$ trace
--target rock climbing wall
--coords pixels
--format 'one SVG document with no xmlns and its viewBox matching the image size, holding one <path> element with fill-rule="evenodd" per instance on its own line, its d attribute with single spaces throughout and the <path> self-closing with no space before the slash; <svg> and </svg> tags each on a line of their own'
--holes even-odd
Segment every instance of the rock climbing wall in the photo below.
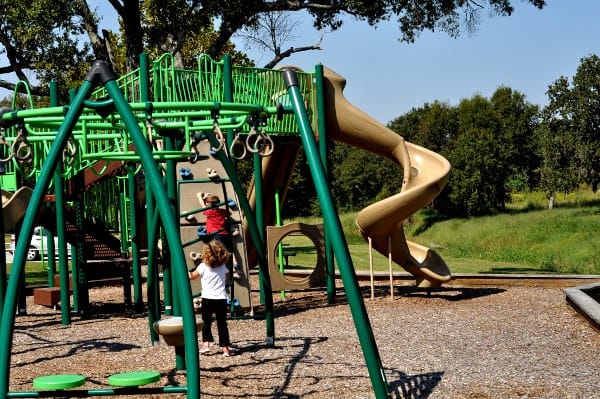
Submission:
<svg viewBox="0 0 600 399">
<path fill-rule="evenodd" d="M 233 279 L 234 283 L 231 288 L 233 294 L 230 298 L 243 309 L 253 314 L 245 238 L 242 222 L 243 214 L 239 206 L 238 197 L 220 161 L 212 155 L 207 159 L 194 162 L 178 162 L 179 215 L 185 215 L 180 218 L 180 230 L 181 238 L 189 269 L 200 263 L 198 259 L 194 260 L 202 250 L 204 243 L 200 241 L 198 231 L 204 229 L 206 217 L 201 212 L 203 205 L 200 200 L 202 194 L 217 195 L 225 204 L 221 206 L 230 210 L 232 225 L 234 252 L 236 260 L 240 267 L 239 278 Z M 206 140 L 197 145 L 199 154 L 210 154 L 209 144 Z M 194 294 L 201 292 L 200 279 L 192 281 L 192 290 Z"/>
</svg>

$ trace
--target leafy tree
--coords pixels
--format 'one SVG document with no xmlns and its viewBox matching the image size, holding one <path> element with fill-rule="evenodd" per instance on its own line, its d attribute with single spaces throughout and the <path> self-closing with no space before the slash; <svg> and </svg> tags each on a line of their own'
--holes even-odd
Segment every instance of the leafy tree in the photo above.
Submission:
<svg viewBox="0 0 600 399">
<path fill-rule="evenodd" d="M 116 69 L 122 73 L 136 67 L 139 53 L 147 49 L 173 52 L 181 68 L 185 65 L 186 49 L 197 48 L 196 41 L 203 37 L 208 41 L 202 44 L 203 51 L 216 58 L 226 49 L 233 35 L 244 27 L 256 27 L 263 14 L 275 12 L 308 12 L 316 29 L 337 29 L 343 24 L 342 15 L 373 25 L 394 18 L 398 22 L 400 39 L 409 42 L 415 41 L 421 31 L 441 29 L 452 35 L 458 35 L 463 27 L 473 30 L 482 12 L 499 15 L 510 15 L 513 11 L 512 0 L 490 0 L 479 2 L 471 0 L 449 1 L 424 0 L 409 2 L 403 0 L 355 1 L 270 1 L 214 0 L 205 1 L 167 0 L 108 0 L 120 19 L 121 32 L 118 39 L 109 32 L 99 32 L 98 16 L 86 0 L 22 0 L 12 1 L 0 0 L 0 52 L 6 56 L 9 65 L 0 67 L 0 74 L 16 73 L 18 77 L 27 80 L 26 70 L 32 70 L 41 88 L 35 88 L 35 93 L 43 93 L 46 82 L 57 77 L 70 88 L 67 78 L 73 81 L 78 80 L 73 76 L 88 70 L 90 59 L 104 59 L 116 63 L 115 55 L 119 52 L 113 47 L 120 43 L 125 47 L 124 57 L 125 71 Z M 535 7 L 543 8 L 545 0 L 526 0 Z M 0 80 L 0 87 L 11 88 L 11 82 Z"/>
<path fill-rule="evenodd" d="M 540 177 L 539 187 L 547 193 L 549 202 L 548 205 L 549 210 L 553 208 L 554 199 L 556 192 L 568 192 L 577 187 L 577 169 L 572 161 L 572 155 L 575 151 L 574 135 L 569 132 L 560 129 L 556 124 L 544 122 L 539 125 L 536 131 L 538 146 L 537 152 L 540 157 L 539 173 Z"/>
<path fill-rule="evenodd" d="M 447 148 L 449 143 L 456 137 L 458 129 L 457 122 L 456 109 L 448 104 L 435 101 L 433 104 L 425 103 L 423 107 L 419 108 L 414 108 L 406 114 L 391 121 L 388 127 L 403 136 L 405 140 L 418 144 L 431 150 L 440 153 L 444 153 Z"/>
<path fill-rule="evenodd" d="M 407 140 L 423 146 L 443 155 L 451 162 L 452 169 L 449 181 L 445 189 L 434 201 L 432 209 L 436 215 L 459 216 L 484 215 L 504 210 L 507 196 L 509 183 L 516 176 L 523 176 L 523 180 L 527 182 L 535 181 L 535 173 L 538 169 L 538 158 L 530 154 L 535 146 L 534 130 L 537 125 L 538 108 L 526 102 L 523 95 L 506 87 L 499 87 L 489 100 L 478 95 L 462 100 L 458 106 L 452 107 L 447 104 L 437 102 L 425 105 L 393 120 L 388 127 L 400 134 Z"/>
<path fill-rule="evenodd" d="M 358 148 L 342 143 L 333 143 L 330 160 L 332 185 L 332 190 L 338 209 L 355 210 L 365 207 L 375 200 L 383 199 L 400 191 L 403 177 L 401 169 L 397 164 L 386 158 L 378 156 Z"/>
<path fill-rule="evenodd" d="M 457 108 L 458 136 L 450 143 L 448 158 L 453 167 L 449 182 L 448 205 L 447 214 L 454 216 L 470 216 L 494 213 L 504 208 L 507 193 L 505 183 L 507 179 L 508 171 L 506 160 L 502 153 L 502 139 L 499 133 L 500 121 L 490 101 L 479 95 L 475 95 L 470 99 L 463 99 Z"/>
<path fill-rule="evenodd" d="M 1 0 L 0 5 L 0 54 L 6 57 L 8 65 L 0 66 L 0 75 L 13 74 L 18 80 L 29 82 L 30 71 L 34 71 L 36 78 L 41 81 L 57 80 L 68 81 L 80 73 L 81 65 L 89 62 L 91 58 L 89 42 L 85 40 L 78 8 L 74 2 L 62 0 L 35 0 L 16 2 Z M 11 90 L 15 88 L 15 81 L 0 80 L 0 87 Z M 45 94 L 43 89 L 32 85 L 32 94 Z"/>
<path fill-rule="evenodd" d="M 510 172 L 513 189 L 518 190 L 528 187 L 533 188 L 538 182 L 536 171 L 539 164 L 536 148 L 537 144 L 535 130 L 539 123 L 539 107 L 527 102 L 524 95 L 507 87 L 499 87 L 493 94 L 490 101 L 500 123 L 498 133 L 502 141 L 500 150 Z"/>
<path fill-rule="evenodd" d="M 550 156 L 551 151 L 561 150 L 556 147 L 562 147 L 562 153 L 567 148 L 569 152 L 560 157 L 555 154 L 545 165 L 543 183 L 550 193 L 572 188 L 580 184 L 588 184 L 596 191 L 600 182 L 600 58 L 596 54 L 581 59 L 580 64 L 571 82 L 564 76 L 556 80 L 548 89 L 549 103 L 543 114 L 544 129 L 539 130 L 543 146 L 541 150 L 545 156 Z M 560 173 L 562 177 L 559 182 L 555 177 Z"/>
</svg>

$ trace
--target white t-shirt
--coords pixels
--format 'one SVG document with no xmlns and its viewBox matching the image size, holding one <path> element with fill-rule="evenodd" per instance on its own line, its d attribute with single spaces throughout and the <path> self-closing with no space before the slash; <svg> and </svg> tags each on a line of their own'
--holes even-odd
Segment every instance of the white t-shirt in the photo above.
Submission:
<svg viewBox="0 0 600 399">
<path fill-rule="evenodd" d="M 211 299 L 227 299 L 226 282 L 226 275 L 228 271 L 226 264 L 221 264 L 220 266 L 212 267 L 207 266 L 203 261 L 197 268 L 196 270 L 199 274 L 201 278 L 202 289 L 201 296 L 202 298 Z"/>
</svg>

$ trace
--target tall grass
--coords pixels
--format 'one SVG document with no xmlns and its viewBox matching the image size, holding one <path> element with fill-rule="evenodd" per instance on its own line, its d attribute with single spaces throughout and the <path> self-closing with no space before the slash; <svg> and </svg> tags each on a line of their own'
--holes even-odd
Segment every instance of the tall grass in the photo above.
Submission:
<svg viewBox="0 0 600 399">
<path fill-rule="evenodd" d="M 479 259 L 488 261 L 512 264 L 523 271 L 559 273 L 590 274 L 600 274 L 600 236 L 597 231 L 600 224 L 600 213 L 598 207 L 584 207 L 573 209 L 555 209 L 468 219 L 452 220 L 437 223 L 419 235 L 414 236 L 407 234 L 408 238 L 427 246 L 434 247 L 443 256 L 458 259 Z"/>
<path fill-rule="evenodd" d="M 445 260 L 453 273 L 554 273 L 577 274 L 600 274 L 600 196 L 586 189 L 566 195 L 559 195 L 555 198 L 554 209 L 548 210 L 548 199 L 541 193 L 516 195 L 510 204 L 508 213 L 492 216 L 463 219 L 455 219 L 439 222 L 423 231 L 424 220 L 422 214 L 417 214 L 405 225 L 406 239 L 434 248 Z M 358 232 L 355 223 L 356 213 L 344 213 L 339 216 L 348 243 L 355 268 L 367 270 L 369 266 L 368 246 Z M 387 258 L 383 255 L 374 255 L 375 270 L 387 270 Z M 320 223 L 318 217 L 301 220 L 307 223 Z"/>
</svg>

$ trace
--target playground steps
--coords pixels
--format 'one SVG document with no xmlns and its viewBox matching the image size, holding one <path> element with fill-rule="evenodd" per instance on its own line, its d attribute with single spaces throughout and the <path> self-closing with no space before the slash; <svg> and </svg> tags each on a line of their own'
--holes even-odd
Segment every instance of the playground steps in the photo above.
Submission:
<svg viewBox="0 0 600 399">
<path fill-rule="evenodd" d="M 110 233 L 104 224 L 94 219 L 88 218 L 83 221 L 84 244 L 84 255 L 87 260 L 122 258 L 121 247 L 120 240 Z M 73 207 L 65 207 L 66 238 L 69 243 L 75 243 L 78 232 L 75 219 L 75 211 Z M 39 220 L 42 225 L 56 235 L 56 211 L 54 207 L 46 207 L 43 210 Z"/>
<path fill-rule="evenodd" d="M 60 287 L 45 287 L 41 288 L 35 288 L 33 294 L 34 300 L 34 304 L 39 305 L 50 307 L 54 307 L 56 305 L 60 302 Z"/>
<path fill-rule="evenodd" d="M 54 287 L 39 287 L 33 289 L 34 304 L 39 305 L 50 307 L 55 307 L 60 301 L 60 280 L 58 275 L 54 275 Z M 73 277 L 69 276 L 69 294 L 72 295 L 72 278 Z"/>
</svg>

